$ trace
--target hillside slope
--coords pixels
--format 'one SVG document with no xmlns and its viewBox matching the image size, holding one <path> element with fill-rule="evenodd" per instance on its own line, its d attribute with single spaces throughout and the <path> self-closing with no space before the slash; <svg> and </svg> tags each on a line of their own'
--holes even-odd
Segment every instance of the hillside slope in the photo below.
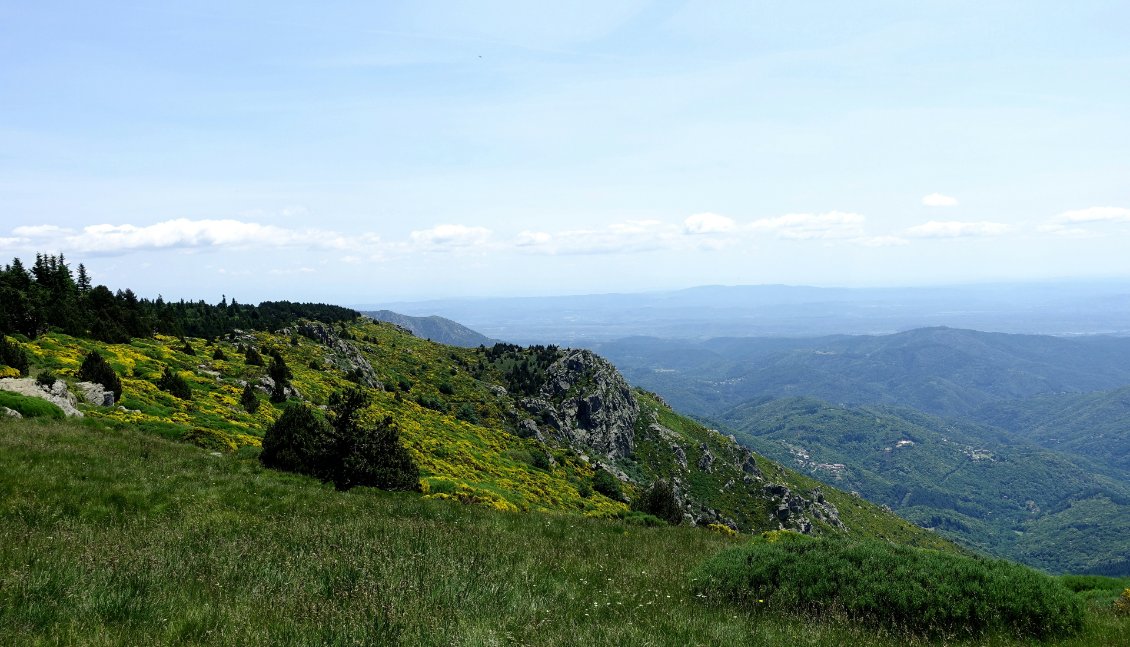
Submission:
<svg viewBox="0 0 1130 647">
<path fill-rule="evenodd" d="M 410 316 L 387 310 L 378 310 L 361 313 L 375 320 L 396 324 L 410 331 L 418 337 L 448 345 L 472 348 L 482 345 L 490 346 L 498 342 L 453 320 L 438 316 Z"/>
<path fill-rule="evenodd" d="M 1116 575 L 1130 574 L 1130 489 L 1125 480 L 1098 475 L 1094 466 L 1016 439 L 1002 431 L 897 408 L 877 406 L 848 407 L 831 405 L 811 398 L 792 398 L 745 404 L 725 413 L 720 420 L 735 430 L 741 440 L 763 454 L 840 488 L 858 491 L 868 499 L 892 507 L 899 515 L 981 550 L 1055 572 L 1091 572 Z"/>
<path fill-rule="evenodd" d="M 91 349 L 101 352 L 122 378 L 123 398 L 112 407 L 80 404 L 87 417 L 123 424 L 223 451 L 255 444 L 282 409 L 264 398 L 275 388 L 266 368 L 248 360 L 252 354 L 282 357 L 293 375 L 285 392 L 290 399 L 323 406 L 335 391 L 362 384 L 371 392 L 372 406 L 364 413 L 370 421 L 390 415 L 420 466 L 425 497 L 480 504 L 511 511 L 552 510 L 602 517 L 630 517 L 629 503 L 658 478 L 672 482 L 686 522 L 701 525 L 717 524 L 746 532 L 781 528 L 885 537 L 905 543 L 948 548 L 947 542 L 855 497 L 832 490 L 742 449 L 735 441 L 679 416 L 655 397 L 632 390 L 609 363 L 586 351 L 500 345 L 485 349 L 460 349 L 417 338 L 390 324 L 360 319 L 347 324 L 297 323 L 272 333 L 236 331 L 217 339 L 136 338 L 127 344 L 109 344 L 52 333 L 22 342 L 36 371 L 52 370 L 72 387 L 80 361 Z M 191 390 L 186 400 L 157 388 L 166 371 L 183 376 Z M 244 385 L 255 385 L 261 405 L 253 414 L 239 403 Z M 603 471 L 617 476 L 623 496 L 603 492 L 596 482 Z"/>
<path fill-rule="evenodd" d="M 833 403 L 899 405 L 946 417 L 967 416 L 986 404 L 1065 392 L 1078 393 L 1112 389 L 1130 384 L 1130 338 L 1114 337 L 1061 338 L 1046 336 L 992 333 L 946 328 L 925 328 L 884 336 L 839 336 L 805 339 L 753 338 L 720 338 L 703 341 L 631 339 L 595 346 L 615 363 L 634 384 L 662 393 L 679 409 L 693 415 L 709 416 L 757 397 L 811 396 Z"/>
</svg>

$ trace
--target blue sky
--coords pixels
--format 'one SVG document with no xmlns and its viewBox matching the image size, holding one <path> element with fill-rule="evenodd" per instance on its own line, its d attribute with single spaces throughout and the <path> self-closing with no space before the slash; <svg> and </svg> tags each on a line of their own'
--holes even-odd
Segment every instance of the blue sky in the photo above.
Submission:
<svg viewBox="0 0 1130 647">
<path fill-rule="evenodd" d="M 1130 278 L 1130 4 L 1123 2 L 587 2 L 61 3 L 0 2 L 0 258 L 63 251 L 72 264 L 85 263 L 97 282 L 170 298 L 293 299 L 361 303 L 468 295 L 532 295 L 666 289 L 706 284 L 906 285 L 1056 278 Z"/>
</svg>

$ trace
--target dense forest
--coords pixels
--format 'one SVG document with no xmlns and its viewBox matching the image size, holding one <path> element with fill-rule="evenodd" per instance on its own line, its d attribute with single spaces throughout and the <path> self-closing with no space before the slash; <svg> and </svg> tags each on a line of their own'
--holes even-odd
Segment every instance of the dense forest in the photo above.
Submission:
<svg viewBox="0 0 1130 647">
<path fill-rule="evenodd" d="M 33 338 L 51 330 L 112 343 L 121 343 L 135 337 L 149 337 L 155 334 L 212 338 L 235 329 L 273 331 L 301 318 L 330 323 L 355 319 L 360 313 L 350 309 L 331 305 L 282 301 L 262 302 L 258 306 L 241 304 L 223 297 L 218 304 L 209 304 L 202 300 L 167 302 L 159 296 L 154 300 L 139 297 L 130 289 L 113 291 L 103 285 L 93 285 L 84 265 L 80 263 L 75 274 L 62 255 L 38 254 L 29 271 L 18 257 L 0 271 L 0 334 L 18 333 Z"/>
</svg>

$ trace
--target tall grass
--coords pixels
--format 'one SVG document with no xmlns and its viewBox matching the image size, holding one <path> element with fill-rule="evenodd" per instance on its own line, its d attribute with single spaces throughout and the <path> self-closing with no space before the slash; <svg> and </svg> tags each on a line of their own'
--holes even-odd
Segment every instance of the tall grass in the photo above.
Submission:
<svg viewBox="0 0 1130 647">
<path fill-rule="evenodd" d="M 863 622 L 930 634 L 976 636 L 992 630 L 1005 631 L 1022 638 L 1075 634 L 1083 627 L 1083 602 L 1058 580 L 1024 566 L 1000 560 L 971 557 L 874 541 L 829 537 L 818 538 L 784 532 L 770 534 L 718 554 L 694 572 L 701 593 L 729 599 L 753 609 L 763 604 L 772 609 L 816 614 L 832 611 Z"/>
<path fill-rule="evenodd" d="M 0 421 L 0 645 L 260 645 L 842 645 L 929 645 L 929 639 L 828 618 L 817 620 L 738 609 L 695 593 L 688 575 L 700 561 L 744 540 L 688 528 L 647 528 L 566 515 L 518 514 L 361 488 L 345 493 L 308 478 L 261 469 L 254 449 L 221 455 L 126 429 L 107 429 L 97 422 Z M 1130 625 L 1111 614 L 1093 611 L 1083 634 L 1057 645 L 1130 644 Z M 1007 637 L 990 635 L 965 644 L 1019 645 Z"/>
</svg>

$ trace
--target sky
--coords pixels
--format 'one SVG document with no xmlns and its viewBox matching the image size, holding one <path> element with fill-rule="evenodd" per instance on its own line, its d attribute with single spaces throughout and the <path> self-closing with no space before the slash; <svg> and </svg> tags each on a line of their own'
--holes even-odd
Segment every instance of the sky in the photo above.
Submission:
<svg viewBox="0 0 1130 647">
<path fill-rule="evenodd" d="M 883 2 L 459 1 L 415 2 L 0 2 L 0 259 L 63 252 L 73 268 L 83 262 L 96 283 L 169 299 L 304 300 L 350 304 L 471 296 L 547 295 L 662 290 L 709 284 L 895 286 L 1130 277 L 1130 2 Z"/>
</svg>

